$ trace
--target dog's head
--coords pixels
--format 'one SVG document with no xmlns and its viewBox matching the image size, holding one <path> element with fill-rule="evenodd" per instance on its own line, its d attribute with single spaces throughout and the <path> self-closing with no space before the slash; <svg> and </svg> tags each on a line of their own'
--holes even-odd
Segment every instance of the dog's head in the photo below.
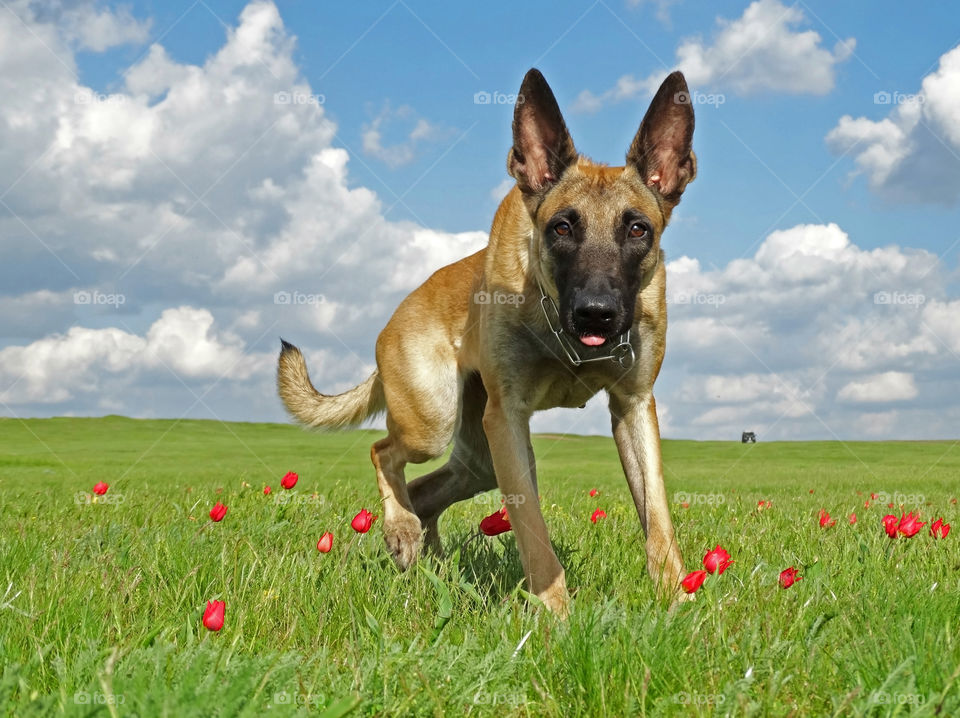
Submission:
<svg viewBox="0 0 960 718">
<path fill-rule="evenodd" d="M 696 174 L 696 160 L 691 147 L 695 118 L 685 80 L 680 72 L 670 73 L 656 93 L 630 147 L 623 167 L 600 166 L 578 155 L 550 87 L 537 69 L 531 69 L 524 78 L 515 108 L 513 124 L 513 146 L 508 157 L 508 171 L 515 179 L 535 227 L 535 257 L 540 275 L 555 286 L 563 328 L 586 346 L 602 346 L 632 326 L 635 303 L 645 275 L 656 268 L 659 256 L 660 237 L 686 186 Z"/>
</svg>

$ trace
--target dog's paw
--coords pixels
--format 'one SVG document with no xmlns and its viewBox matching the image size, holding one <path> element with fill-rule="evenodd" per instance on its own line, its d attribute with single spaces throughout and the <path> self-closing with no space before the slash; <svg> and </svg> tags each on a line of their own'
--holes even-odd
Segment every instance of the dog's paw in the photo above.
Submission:
<svg viewBox="0 0 960 718">
<path fill-rule="evenodd" d="M 420 552 L 422 544 L 422 531 L 419 520 L 414 516 L 402 519 L 384 525 L 383 532 L 387 548 L 400 570 L 407 570 L 416 560 Z"/>
</svg>

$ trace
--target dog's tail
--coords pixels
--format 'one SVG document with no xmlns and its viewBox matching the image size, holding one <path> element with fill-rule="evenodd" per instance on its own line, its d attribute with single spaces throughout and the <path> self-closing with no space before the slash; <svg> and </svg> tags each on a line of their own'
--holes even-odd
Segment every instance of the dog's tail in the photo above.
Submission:
<svg viewBox="0 0 960 718">
<path fill-rule="evenodd" d="M 297 347 L 281 339 L 282 346 L 278 362 L 277 380 L 278 392 L 287 410 L 295 419 L 310 427 L 340 428 L 359 424 L 369 417 L 386 410 L 386 403 L 382 384 L 377 371 L 359 385 L 341 394 L 330 396 L 319 393 L 311 382 L 304 358 Z"/>
</svg>

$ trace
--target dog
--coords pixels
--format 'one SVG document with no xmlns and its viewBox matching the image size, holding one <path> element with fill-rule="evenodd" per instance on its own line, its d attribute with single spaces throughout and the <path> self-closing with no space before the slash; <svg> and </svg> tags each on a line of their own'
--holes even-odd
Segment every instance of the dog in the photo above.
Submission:
<svg viewBox="0 0 960 718">
<path fill-rule="evenodd" d="M 664 357 L 667 320 L 661 236 L 697 167 L 692 147 L 694 116 L 686 81 L 680 71 L 669 74 L 655 94 L 620 168 L 598 164 L 577 153 L 551 88 L 536 68 L 524 76 L 514 109 L 513 140 L 506 167 L 516 183 L 496 210 L 487 248 L 439 270 L 403 300 L 376 341 L 376 371 L 360 385 L 340 395 L 323 395 L 313 387 L 301 351 L 283 340 L 278 365 L 278 392 L 289 413 L 309 427 L 346 427 L 385 410 L 388 435 L 372 444 L 371 455 L 383 504 L 383 532 L 389 552 L 402 570 L 408 568 L 423 550 L 441 550 L 437 519 L 451 504 L 498 487 L 506 499 L 528 587 L 550 611 L 564 617 L 570 608 L 564 570 L 556 557 L 540 507 L 529 425 L 533 412 L 556 407 L 582 407 L 597 391 L 606 390 L 618 454 L 644 531 L 647 568 L 662 597 L 681 599 L 683 565 L 668 507 L 653 386 Z M 454 441 L 448 463 L 407 484 L 404 468 L 439 456 Z"/>
</svg>

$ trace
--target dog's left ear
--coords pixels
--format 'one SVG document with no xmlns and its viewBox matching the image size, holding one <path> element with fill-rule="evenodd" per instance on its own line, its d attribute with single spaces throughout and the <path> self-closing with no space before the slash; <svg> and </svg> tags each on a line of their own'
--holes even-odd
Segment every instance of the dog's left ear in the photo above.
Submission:
<svg viewBox="0 0 960 718">
<path fill-rule="evenodd" d="M 528 71 L 524 78 L 515 104 L 513 124 L 513 146 L 508 157 L 508 173 L 516 179 L 522 193 L 529 195 L 539 194 L 558 181 L 567 167 L 576 162 L 577 154 L 554 95 L 542 74 L 535 68 Z"/>
<path fill-rule="evenodd" d="M 696 176 L 696 159 L 691 147 L 694 128 L 694 116 L 691 98 L 682 72 L 674 71 L 664 80 L 651 103 L 627 154 L 627 163 L 634 166 L 646 184 L 658 190 L 665 200 L 672 204 L 678 203 L 685 186 Z"/>
</svg>

